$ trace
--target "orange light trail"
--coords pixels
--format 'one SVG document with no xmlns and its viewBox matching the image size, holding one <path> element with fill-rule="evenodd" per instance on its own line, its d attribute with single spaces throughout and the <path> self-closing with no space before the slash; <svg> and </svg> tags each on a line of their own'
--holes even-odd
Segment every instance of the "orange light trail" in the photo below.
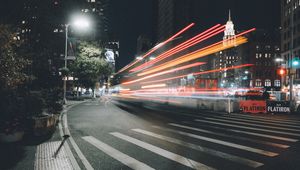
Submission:
<svg viewBox="0 0 300 170">
<path fill-rule="evenodd" d="M 240 45 L 247 42 L 247 39 L 241 36 L 243 35 L 253 31 L 257 29 L 254 28 L 249 30 L 248 30 L 241 33 L 236 36 L 236 42 L 234 43 L 231 42 L 231 39 L 221 41 L 208 46 L 188 54 L 182 56 L 176 59 L 172 60 L 168 62 L 149 69 L 137 75 L 140 76 L 141 76 L 153 73 L 179 64 L 199 58 L 204 57 L 207 55 L 220 51 Z M 230 42 L 226 45 L 224 45 L 223 42 L 228 42 L 226 41 Z"/>
<path fill-rule="evenodd" d="M 219 44 L 209 48 L 202 50 L 202 49 L 195 52 L 190 53 L 182 56 L 178 58 L 168 62 L 155 67 L 148 70 L 139 74 L 138 75 L 138 76 L 142 76 L 146 75 L 163 70 L 177 65 L 182 63 L 186 62 L 203 57 L 204 57 L 210 54 L 230 48 L 234 47 L 234 46 L 242 44 L 247 42 L 247 39 L 242 37 L 240 37 L 236 39 L 236 43 L 231 43 L 227 45 Z"/>
<path fill-rule="evenodd" d="M 164 45 L 173 40 L 178 36 L 186 31 L 190 28 L 196 24 L 194 23 L 192 23 L 190 24 L 184 28 L 168 39 L 154 47 L 148 52 L 144 55 L 143 54 L 142 59 L 143 59 L 151 54 L 159 48 Z M 117 74 L 124 71 L 128 68 L 132 66 L 142 60 L 137 60 L 136 61 L 126 66 L 120 70 L 115 74 Z"/>
<path fill-rule="evenodd" d="M 164 87 L 166 87 L 166 84 L 155 84 L 153 85 L 148 85 L 140 87 L 143 89 L 150 88 Z"/>
<path fill-rule="evenodd" d="M 242 68 L 245 67 L 249 67 L 254 65 L 252 64 L 244 64 L 242 65 L 235 66 L 224 68 L 218 69 L 206 71 L 193 73 L 191 74 L 196 75 L 206 74 L 214 72 L 229 70 Z M 140 84 L 145 84 L 154 83 L 166 81 L 185 77 L 189 74 L 184 74 L 186 75 L 177 76 L 169 78 L 158 80 L 153 81 L 143 82 Z"/>
<path fill-rule="evenodd" d="M 224 31 L 224 25 L 220 27 L 221 24 L 218 24 L 214 26 L 201 33 L 186 41 L 169 50 L 158 56 L 153 60 L 147 62 L 141 65 L 130 70 L 130 72 L 134 72 L 142 69 L 150 65 L 152 65 L 168 57 L 172 56 L 172 55 L 190 47 L 205 40 L 218 34 Z"/>
<path fill-rule="evenodd" d="M 183 66 L 173 69 L 161 72 L 154 74 L 138 79 L 122 83 L 123 84 L 125 85 L 130 84 L 141 81 L 147 79 L 155 77 L 166 74 L 171 73 L 175 71 L 182 70 L 194 67 L 205 64 L 204 62 L 197 62 L 195 63 Z"/>
</svg>

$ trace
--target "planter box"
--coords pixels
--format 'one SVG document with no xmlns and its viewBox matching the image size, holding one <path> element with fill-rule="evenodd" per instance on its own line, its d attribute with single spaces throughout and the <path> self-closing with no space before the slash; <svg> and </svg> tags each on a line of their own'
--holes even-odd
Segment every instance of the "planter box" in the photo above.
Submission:
<svg viewBox="0 0 300 170">
<path fill-rule="evenodd" d="M 42 136 L 50 134 L 52 132 L 54 132 L 56 124 L 58 119 L 58 115 L 50 114 L 44 114 L 44 115 L 33 117 L 32 116 L 33 124 L 33 134 L 36 136 Z"/>
<path fill-rule="evenodd" d="M 0 141 L 3 142 L 7 143 L 12 142 L 17 142 L 22 140 L 24 135 L 24 131 L 19 131 L 15 132 L 11 134 L 0 133 Z"/>
</svg>

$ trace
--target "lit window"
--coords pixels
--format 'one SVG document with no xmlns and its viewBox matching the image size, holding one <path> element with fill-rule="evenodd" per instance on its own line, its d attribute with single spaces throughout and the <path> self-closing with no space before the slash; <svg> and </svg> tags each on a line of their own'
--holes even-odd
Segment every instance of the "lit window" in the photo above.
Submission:
<svg viewBox="0 0 300 170">
<path fill-rule="evenodd" d="M 91 2 L 95 2 L 95 0 L 91 0 Z"/>
<path fill-rule="evenodd" d="M 22 22 L 22 24 L 25 24 L 26 23 L 24 19 Z"/>
<path fill-rule="evenodd" d="M 274 86 L 276 87 L 280 87 L 281 85 L 280 80 L 274 80 Z"/>
<path fill-rule="evenodd" d="M 54 29 L 53 33 L 54 31 L 55 33 L 58 32 L 58 29 Z"/>
<path fill-rule="evenodd" d="M 267 52 L 266 54 L 265 52 L 265 58 L 269 57 L 268 56 Z"/>
<path fill-rule="evenodd" d="M 266 87 L 270 87 L 271 85 L 271 80 L 267 79 L 265 81 L 265 85 Z"/>
<path fill-rule="evenodd" d="M 256 79 L 255 84 L 256 87 L 261 87 L 262 85 L 262 83 L 260 79 Z"/>
<path fill-rule="evenodd" d="M 94 8 L 91 10 L 94 12 L 97 10 Z"/>
<path fill-rule="evenodd" d="M 256 53 L 256 57 L 257 59 L 259 55 Z"/>
</svg>

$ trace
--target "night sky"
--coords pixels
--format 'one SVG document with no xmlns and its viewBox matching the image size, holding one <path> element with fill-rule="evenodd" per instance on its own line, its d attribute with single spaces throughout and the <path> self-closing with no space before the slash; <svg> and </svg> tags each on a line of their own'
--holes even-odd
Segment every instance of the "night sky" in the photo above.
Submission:
<svg viewBox="0 0 300 170">
<path fill-rule="evenodd" d="M 280 0 L 253 0 L 249 1 L 241 0 L 197 0 L 195 1 L 202 1 L 198 8 L 200 14 L 197 19 L 195 28 L 200 32 L 209 27 L 218 23 L 225 24 L 228 17 L 228 10 L 231 9 L 232 13 L 232 19 L 235 25 L 235 30 L 241 30 L 255 27 L 257 28 L 272 29 L 280 27 Z M 154 38 L 154 27 L 155 29 L 153 14 L 154 13 L 153 6 L 153 0 L 109 0 L 110 3 L 109 8 L 109 13 L 108 17 L 111 31 L 115 38 L 120 40 L 120 65 L 124 66 L 130 62 L 134 58 L 136 51 L 136 40 L 139 35 L 144 34 L 151 38 Z M 1 0 L 0 7 L 0 22 L 6 21 L 19 14 L 17 11 L 22 7 L 15 1 L 5 1 Z"/>
<path fill-rule="evenodd" d="M 241 0 L 199 0 L 202 4 L 199 8 L 200 14 L 195 24 L 197 25 L 196 29 L 199 29 L 199 32 L 217 23 L 225 24 L 228 18 L 228 10 L 231 9 L 232 19 L 235 25 L 235 29 L 238 30 L 248 29 L 253 27 L 267 29 L 269 30 L 280 27 L 280 0 L 253 0 L 249 1 Z M 153 0 L 111 0 L 111 11 L 110 22 L 112 31 L 120 38 L 120 63 L 124 66 L 134 59 L 136 51 L 136 40 L 139 34 L 144 34 L 149 37 L 153 37 L 154 27 L 153 26 L 154 22 L 153 13 Z"/>
</svg>

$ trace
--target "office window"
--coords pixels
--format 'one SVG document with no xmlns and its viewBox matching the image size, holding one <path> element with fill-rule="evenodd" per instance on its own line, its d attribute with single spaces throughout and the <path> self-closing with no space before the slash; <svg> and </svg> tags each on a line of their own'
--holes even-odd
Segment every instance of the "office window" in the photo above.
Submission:
<svg viewBox="0 0 300 170">
<path fill-rule="evenodd" d="M 260 79 L 256 79 L 255 84 L 256 87 L 261 87 L 262 85 L 262 81 Z"/>
<path fill-rule="evenodd" d="M 265 85 L 266 87 L 270 87 L 271 85 L 271 80 L 267 79 L 265 81 Z"/>
<path fill-rule="evenodd" d="M 276 87 L 280 87 L 281 85 L 280 80 L 274 80 L 274 86 Z"/>
</svg>

